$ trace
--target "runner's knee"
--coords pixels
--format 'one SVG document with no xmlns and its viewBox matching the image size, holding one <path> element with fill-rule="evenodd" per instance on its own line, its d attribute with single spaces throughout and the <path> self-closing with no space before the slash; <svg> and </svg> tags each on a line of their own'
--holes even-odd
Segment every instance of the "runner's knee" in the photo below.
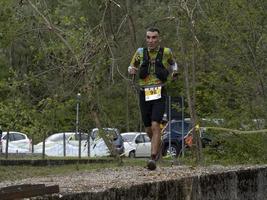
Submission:
<svg viewBox="0 0 267 200">
<path fill-rule="evenodd" d="M 158 122 L 154 121 L 153 120 L 151 128 L 154 135 L 154 133 L 160 133 L 160 124 Z"/>
</svg>

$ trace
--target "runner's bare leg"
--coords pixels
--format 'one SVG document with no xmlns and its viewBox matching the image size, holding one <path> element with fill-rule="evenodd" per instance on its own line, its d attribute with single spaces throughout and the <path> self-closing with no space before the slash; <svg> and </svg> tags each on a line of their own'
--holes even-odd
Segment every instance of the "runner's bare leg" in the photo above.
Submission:
<svg viewBox="0 0 267 200">
<path fill-rule="evenodd" d="M 152 142 L 152 135 L 153 135 L 151 127 L 145 127 L 145 131 Z"/>
<path fill-rule="evenodd" d="M 152 125 L 151 128 L 153 135 L 152 134 L 151 147 L 151 153 L 152 159 L 155 159 L 159 152 L 160 148 L 161 138 L 160 123 L 156 122 L 157 121 L 152 121 Z"/>
</svg>

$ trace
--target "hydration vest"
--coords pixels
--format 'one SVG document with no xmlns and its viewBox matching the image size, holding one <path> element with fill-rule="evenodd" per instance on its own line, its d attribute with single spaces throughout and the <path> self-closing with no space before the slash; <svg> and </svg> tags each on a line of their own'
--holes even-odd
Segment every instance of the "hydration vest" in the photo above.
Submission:
<svg viewBox="0 0 267 200">
<path fill-rule="evenodd" d="M 139 76 L 141 79 L 145 79 L 149 74 L 153 73 L 152 71 L 151 73 L 152 67 L 154 67 L 154 73 L 158 79 L 164 82 L 166 81 L 169 74 L 169 72 L 164 66 L 162 62 L 164 48 L 161 47 L 158 52 L 156 57 L 155 60 L 151 60 L 149 54 L 148 49 L 146 48 L 143 49 L 143 61 L 140 67 L 139 72 Z"/>
</svg>

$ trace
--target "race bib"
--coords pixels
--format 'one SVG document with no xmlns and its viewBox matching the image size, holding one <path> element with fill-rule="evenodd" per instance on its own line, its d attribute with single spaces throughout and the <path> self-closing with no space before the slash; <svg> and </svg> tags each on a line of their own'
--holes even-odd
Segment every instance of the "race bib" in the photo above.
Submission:
<svg viewBox="0 0 267 200">
<path fill-rule="evenodd" d="M 145 101 L 149 101 L 159 99 L 161 98 L 161 91 L 162 87 L 160 86 L 157 86 L 153 87 L 145 88 Z"/>
</svg>

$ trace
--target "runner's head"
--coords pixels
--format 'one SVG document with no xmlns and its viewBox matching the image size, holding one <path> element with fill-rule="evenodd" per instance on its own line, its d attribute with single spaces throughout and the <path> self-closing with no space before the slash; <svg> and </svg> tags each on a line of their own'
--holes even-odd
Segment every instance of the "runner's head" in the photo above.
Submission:
<svg viewBox="0 0 267 200">
<path fill-rule="evenodd" d="M 146 40 L 148 48 L 152 50 L 157 48 L 159 45 L 160 39 L 159 35 L 160 33 L 159 29 L 155 28 L 148 28 L 146 32 Z"/>
</svg>

